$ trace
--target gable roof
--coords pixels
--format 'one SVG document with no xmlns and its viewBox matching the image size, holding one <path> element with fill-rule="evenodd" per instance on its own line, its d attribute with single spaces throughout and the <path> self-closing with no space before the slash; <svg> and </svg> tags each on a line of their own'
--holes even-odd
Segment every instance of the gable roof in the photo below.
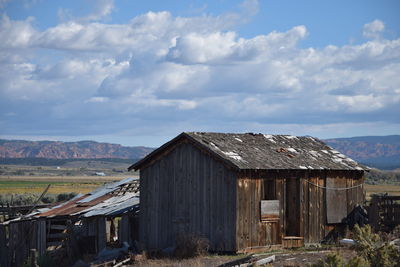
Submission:
<svg viewBox="0 0 400 267">
<path fill-rule="evenodd" d="M 154 151 L 144 158 L 131 166 L 127 169 L 139 169 L 150 160 L 154 159 L 158 155 L 165 150 L 172 146 L 179 140 L 183 138 L 188 139 L 203 148 L 209 151 L 215 156 L 239 169 L 308 169 L 331 170 L 364 170 L 364 167 L 353 160 L 330 147 L 317 138 L 300 136 L 282 135 L 271 135 L 248 133 L 243 134 L 229 133 L 189 132 L 184 132 Z"/>
</svg>

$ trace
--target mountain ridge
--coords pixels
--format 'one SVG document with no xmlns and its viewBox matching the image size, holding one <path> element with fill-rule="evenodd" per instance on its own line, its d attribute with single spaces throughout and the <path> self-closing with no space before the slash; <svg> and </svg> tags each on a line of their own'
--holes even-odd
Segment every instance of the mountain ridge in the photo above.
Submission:
<svg viewBox="0 0 400 267">
<path fill-rule="evenodd" d="M 154 150 L 154 148 L 142 146 L 123 146 L 119 144 L 104 143 L 87 140 L 73 142 L 51 141 L 40 141 L 12 140 L 0 139 L 0 158 L 38 158 L 61 159 L 94 159 L 109 158 L 132 159 L 138 159 L 142 158 Z M 357 161 L 368 166 L 383 169 L 393 169 L 400 168 L 400 135 L 389 135 L 387 136 L 363 136 L 343 138 L 337 138 L 321 139 L 326 143 L 335 149 Z"/>
<path fill-rule="evenodd" d="M 39 158 L 62 159 L 85 159 L 108 158 L 137 159 L 143 157 L 155 149 L 153 148 L 142 146 L 137 146 L 131 147 L 118 144 L 104 143 L 86 140 L 73 142 L 51 141 L 38 141 L 16 140 L 12 140 L 0 139 L 0 158 Z"/>
<path fill-rule="evenodd" d="M 382 169 L 393 169 L 400 168 L 400 135 L 390 135 L 386 136 L 364 136 L 344 138 L 334 138 L 322 140 L 335 149 L 357 161 L 371 167 Z"/>
</svg>

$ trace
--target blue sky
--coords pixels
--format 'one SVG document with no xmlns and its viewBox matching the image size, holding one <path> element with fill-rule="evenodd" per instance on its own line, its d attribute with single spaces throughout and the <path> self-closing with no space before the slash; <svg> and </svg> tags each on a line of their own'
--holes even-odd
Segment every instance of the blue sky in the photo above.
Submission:
<svg viewBox="0 0 400 267">
<path fill-rule="evenodd" d="M 0 0 L 0 138 L 43 140 L 78 140 L 87 139 L 132 145 L 158 146 L 183 131 L 253 132 L 311 135 L 322 138 L 368 135 L 400 134 L 400 32 L 400 1 L 377 0 L 331 1 L 259 1 L 255 0 L 173 1 L 88 0 L 82 1 Z"/>
</svg>

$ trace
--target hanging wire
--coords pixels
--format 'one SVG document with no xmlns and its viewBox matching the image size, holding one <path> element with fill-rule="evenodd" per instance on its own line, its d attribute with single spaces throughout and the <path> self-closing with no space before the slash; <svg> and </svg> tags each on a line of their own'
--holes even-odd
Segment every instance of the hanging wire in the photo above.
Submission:
<svg viewBox="0 0 400 267">
<path fill-rule="evenodd" d="M 359 184 L 355 186 L 341 188 L 329 187 L 321 186 L 317 184 L 315 184 L 307 180 L 308 183 L 319 188 L 320 188 L 328 190 L 336 190 L 340 191 L 343 190 L 347 190 L 359 187 L 360 187 L 364 184 Z"/>
</svg>

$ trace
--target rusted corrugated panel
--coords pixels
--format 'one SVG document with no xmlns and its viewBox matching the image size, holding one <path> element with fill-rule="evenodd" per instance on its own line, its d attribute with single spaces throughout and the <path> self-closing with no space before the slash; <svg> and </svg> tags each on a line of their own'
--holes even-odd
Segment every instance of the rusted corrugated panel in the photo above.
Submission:
<svg viewBox="0 0 400 267">
<path fill-rule="evenodd" d="M 74 215 L 78 215 L 89 207 L 96 205 L 99 203 L 103 202 L 103 201 L 112 197 L 111 195 L 105 195 L 86 203 L 84 203 L 84 205 L 77 203 L 69 208 L 57 213 L 57 214 L 54 215 L 61 216 Z"/>
<path fill-rule="evenodd" d="M 132 182 L 139 179 L 135 178 L 127 178 L 120 181 L 104 185 L 104 186 L 97 189 L 87 194 L 82 196 L 76 197 L 69 201 L 53 208 L 45 212 L 34 215 L 40 217 L 70 216 L 82 215 L 86 211 L 90 211 L 94 207 L 107 200 L 111 198 L 116 198 L 120 200 L 116 202 L 121 205 L 121 209 L 126 209 L 127 202 L 124 207 L 122 201 L 128 200 L 132 193 L 127 192 L 120 196 L 116 197 L 111 194 L 113 191 L 117 191 L 123 186 Z M 114 212 L 118 211 L 117 203 L 109 203 L 103 204 L 111 206 L 105 208 L 105 213 L 113 211 Z M 97 215 L 101 215 L 101 211 L 99 210 Z"/>
<path fill-rule="evenodd" d="M 88 195 L 84 195 L 71 201 L 66 202 L 64 205 L 61 205 L 51 209 L 43 213 L 37 214 L 36 216 L 42 217 L 58 215 L 58 214 L 63 212 L 63 211 L 68 209 L 76 205 L 76 202 L 86 197 Z"/>
</svg>

